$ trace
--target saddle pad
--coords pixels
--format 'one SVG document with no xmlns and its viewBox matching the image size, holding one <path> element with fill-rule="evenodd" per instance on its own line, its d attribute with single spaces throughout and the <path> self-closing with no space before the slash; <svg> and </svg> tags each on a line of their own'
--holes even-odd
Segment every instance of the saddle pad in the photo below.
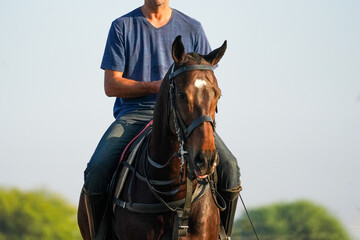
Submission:
<svg viewBox="0 0 360 240">
<path fill-rule="evenodd" d="M 148 133 L 152 128 L 153 120 L 151 120 L 144 128 L 141 132 L 132 139 L 125 148 L 122 154 L 120 159 L 120 163 L 118 164 L 122 164 L 121 163 L 128 152 L 133 150 L 139 143 Z"/>
<path fill-rule="evenodd" d="M 126 161 L 128 164 L 132 165 L 133 162 L 136 155 L 139 150 L 141 145 L 144 141 L 144 139 L 148 136 L 152 129 L 152 125 L 153 121 L 151 120 L 145 127 L 135 138 L 131 140 L 124 150 L 121 157 L 115 173 L 114 174 L 111 185 L 110 190 L 110 195 L 116 198 L 118 198 L 120 195 L 126 180 L 129 170 L 129 169 L 125 167 L 121 167 L 122 163 L 122 161 Z M 114 210 L 115 208 L 115 204 L 113 208 Z"/>
</svg>

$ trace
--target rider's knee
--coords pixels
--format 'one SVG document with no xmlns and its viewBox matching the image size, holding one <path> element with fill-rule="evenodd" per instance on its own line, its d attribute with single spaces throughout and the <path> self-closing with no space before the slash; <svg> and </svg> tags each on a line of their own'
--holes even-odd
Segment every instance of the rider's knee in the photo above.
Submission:
<svg viewBox="0 0 360 240">
<path fill-rule="evenodd" d="M 109 179 L 108 173 L 106 173 L 100 163 L 94 162 L 89 162 L 89 163 L 84 173 L 84 185 L 87 191 L 93 194 L 99 194 L 104 193 L 106 192 Z"/>
<path fill-rule="evenodd" d="M 217 170 L 218 172 L 218 185 L 219 189 L 225 190 L 229 189 L 233 189 L 239 186 L 241 182 L 240 181 L 240 169 L 238 165 L 237 160 L 234 156 L 224 159 L 220 159 L 220 163 Z"/>
</svg>

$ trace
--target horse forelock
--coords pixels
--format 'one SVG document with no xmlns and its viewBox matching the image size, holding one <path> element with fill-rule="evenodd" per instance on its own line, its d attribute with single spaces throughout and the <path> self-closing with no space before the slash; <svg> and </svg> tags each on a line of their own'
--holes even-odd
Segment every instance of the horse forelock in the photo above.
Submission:
<svg viewBox="0 0 360 240">
<path fill-rule="evenodd" d="M 192 65 L 195 64 L 203 65 L 207 65 L 209 63 L 202 57 L 204 56 L 197 53 L 193 52 L 188 54 L 187 55 L 187 59 L 186 64 Z"/>
</svg>

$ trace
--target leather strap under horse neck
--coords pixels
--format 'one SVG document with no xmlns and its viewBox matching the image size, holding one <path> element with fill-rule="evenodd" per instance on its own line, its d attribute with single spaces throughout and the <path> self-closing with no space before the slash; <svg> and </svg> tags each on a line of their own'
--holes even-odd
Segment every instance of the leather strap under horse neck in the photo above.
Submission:
<svg viewBox="0 0 360 240">
<path fill-rule="evenodd" d="M 190 178 L 187 173 L 186 180 L 186 194 L 184 206 L 182 209 L 177 209 L 174 220 L 173 232 L 173 236 L 172 239 L 180 239 L 180 237 L 186 237 L 189 226 L 189 220 L 191 208 L 192 190 L 192 182 Z M 189 163 L 187 163 L 187 168 L 189 167 Z"/>
</svg>

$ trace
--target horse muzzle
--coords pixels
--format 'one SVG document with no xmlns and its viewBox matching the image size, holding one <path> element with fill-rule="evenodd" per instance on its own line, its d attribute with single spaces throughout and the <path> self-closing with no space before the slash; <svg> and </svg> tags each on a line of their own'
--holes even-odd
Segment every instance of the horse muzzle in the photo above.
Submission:
<svg viewBox="0 0 360 240">
<path fill-rule="evenodd" d="M 219 163 L 219 156 L 216 150 L 214 151 L 200 151 L 194 160 L 194 171 L 197 177 L 201 179 L 206 177 L 214 172 L 215 168 Z"/>
</svg>

